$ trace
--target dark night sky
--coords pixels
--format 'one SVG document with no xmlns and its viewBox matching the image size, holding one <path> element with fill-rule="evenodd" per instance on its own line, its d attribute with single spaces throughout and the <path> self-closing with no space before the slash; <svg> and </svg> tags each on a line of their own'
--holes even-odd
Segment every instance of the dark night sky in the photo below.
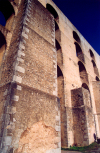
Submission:
<svg viewBox="0 0 100 153">
<path fill-rule="evenodd" d="M 90 44 L 98 53 L 100 56 L 100 0 L 53 0 L 53 1 L 58 7 L 72 23 L 85 38 Z"/>
<path fill-rule="evenodd" d="M 4 16 L 0 10 L 0 24 L 4 26 L 5 26 L 6 22 L 5 18 L 4 17 Z"/>
</svg>

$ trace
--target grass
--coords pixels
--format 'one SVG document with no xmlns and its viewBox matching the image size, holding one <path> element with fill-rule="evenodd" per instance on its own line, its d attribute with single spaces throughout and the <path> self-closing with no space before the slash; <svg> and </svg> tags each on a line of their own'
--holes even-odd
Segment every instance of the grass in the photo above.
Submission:
<svg viewBox="0 0 100 153">
<path fill-rule="evenodd" d="M 98 144 L 95 142 L 94 142 L 88 146 L 80 147 L 73 146 L 73 147 L 68 148 L 64 149 L 66 148 L 60 148 L 63 150 L 72 151 L 76 151 L 87 152 L 88 153 L 88 151 L 94 150 L 100 148 L 100 144 Z"/>
</svg>

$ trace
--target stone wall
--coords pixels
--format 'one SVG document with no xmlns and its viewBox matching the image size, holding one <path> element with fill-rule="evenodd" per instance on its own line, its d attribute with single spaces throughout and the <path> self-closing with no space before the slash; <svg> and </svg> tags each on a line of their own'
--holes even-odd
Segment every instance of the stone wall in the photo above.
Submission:
<svg viewBox="0 0 100 153">
<path fill-rule="evenodd" d="M 100 131 L 99 133 L 100 129 L 100 81 L 96 81 L 92 83 L 93 87 L 93 92 L 94 90 L 93 94 L 94 93 L 95 104 L 96 110 L 95 117 L 97 120 L 98 124 L 99 128 L 98 126 L 97 136 L 100 137 Z"/>
<path fill-rule="evenodd" d="M 74 145 L 83 146 L 93 142 L 93 134 L 97 132 L 98 136 L 100 126 L 99 107 L 99 82 L 91 83 L 98 77 L 99 81 L 100 65 L 100 57 L 79 32 L 51 0 L 13 0 L 15 2 L 9 1 L 14 9 L 14 14 L 10 17 L 5 26 L 0 25 L 0 30 L 5 39 L 5 44 L 0 50 L 3 51 L 0 55 L 0 92 L 1 97 L 0 107 L 1 105 L 0 114 L 1 140 L 1 152 L 5 153 L 8 151 L 17 153 L 22 152 L 35 152 L 45 153 L 60 152 L 60 128 L 61 130 L 61 145 L 65 148 Z M 48 3 L 57 15 L 57 18 L 46 9 Z M 80 42 L 73 35 L 74 32 L 78 35 Z M 57 72 L 57 65 L 60 70 L 60 74 L 57 79 L 58 70 Z M 79 47 L 77 51 L 75 46 L 76 42 Z M 96 68 L 93 65 L 92 60 L 95 61 Z M 61 119 L 61 125 L 59 124 Z M 94 127 L 95 123 L 96 130 Z"/>
<path fill-rule="evenodd" d="M 19 99 L 17 101 L 13 100 L 12 104 L 16 109 L 16 111 L 14 115 L 13 113 L 13 118 L 15 122 L 13 122 L 13 123 L 15 127 L 12 132 L 13 133 L 12 144 L 16 153 L 23 152 L 39 152 L 43 153 L 47 151 L 48 150 L 59 148 L 60 136 L 60 117 L 58 113 L 60 106 L 58 102 L 57 104 L 57 98 L 54 96 L 47 94 L 36 89 L 30 88 L 27 86 L 21 85 L 22 89 L 21 91 L 16 88 L 12 90 L 14 90 L 15 95 L 19 95 Z"/>
<path fill-rule="evenodd" d="M 14 152 L 19 153 L 20 151 L 23 152 L 27 151 L 28 152 L 39 152 L 43 153 L 49 150 L 60 148 L 60 105 L 58 100 L 57 102 L 57 97 L 51 95 L 36 89 L 25 86 L 21 84 L 12 83 L 12 84 L 5 85 L 7 86 L 1 88 L 1 95 L 3 92 L 2 101 L 4 106 L 3 107 L 1 103 L 2 109 L 1 116 L 2 122 L 0 123 L 1 129 L 1 141 L 2 145 L 1 152 L 6 152 L 12 148 Z M 27 143 L 26 141 L 27 138 Z"/>
<path fill-rule="evenodd" d="M 81 146 L 87 145 L 94 141 L 93 135 L 95 132 L 95 128 L 93 112 L 91 104 L 91 98 L 90 93 L 87 89 L 83 88 L 79 88 L 79 89 L 72 90 L 71 93 L 72 105 L 73 119 L 73 123 L 74 139 L 74 145 Z"/>
<path fill-rule="evenodd" d="M 61 124 L 61 145 L 63 148 L 67 148 L 66 147 L 68 144 L 67 127 L 67 117 L 65 104 L 64 91 L 64 80 L 63 76 L 59 76 L 57 79 L 58 92 L 58 96 L 60 100 L 60 114 L 61 118 L 60 116 Z"/>
<path fill-rule="evenodd" d="M 82 88 L 84 102 L 86 115 L 87 125 L 88 132 L 88 136 L 89 144 L 93 142 L 94 141 L 94 137 L 93 136 L 96 131 L 94 130 L 96 130 L 95 127 L 94 117 L 93 113 L 93 109 L 92 104 L 90 91 L 84 88 Z"/>
<path fill-rule="evenodd" d="M 60 152 L 61 148 L 60 131 L 60 105 L 57 99 L 57 77 L 56 66 L 57 64 L 55 46 L 55 33 L 54 18 L 38 1 L 34 0 L 32 1 L 22 0 L 19 7 L 18 13 L 15 19 L 15 28 L 12 37 L 9 49 L 4 59 L 2 64 L 2 68 L 1 83 L 6 86 L 7 89 L 7 84 L 10 84 L 6 101 L 2 104 L 5 110 L 4 114 L 5 118 L 3 118 L 3 122 L 1 124 L 5 123 L 2 133 L 3 133 L 1 143 L 1 153 L 12 151 L 17 153 L 22 152 L 42 152 L 40 153 L 48 152 L 52 153 L 53 152 Z M 1 111 L 1 119 L 3 113 Z M 27 138 L 27 142 L 23 141 Z M 33 137 L 33 139 L 30 138 Z"/>
</svg>

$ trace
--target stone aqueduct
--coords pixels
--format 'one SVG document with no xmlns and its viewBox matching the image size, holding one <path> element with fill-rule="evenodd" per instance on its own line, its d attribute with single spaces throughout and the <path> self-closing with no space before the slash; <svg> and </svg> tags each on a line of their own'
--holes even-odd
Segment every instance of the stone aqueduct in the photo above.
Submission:
<svg viewBox="0 0 100 153">
<path fill-rule="evenodd" d="M 99 79 L 100 69 L 100 57 L 85 39 L 53 2 L 52 0 L 0 0 L 0 12 L 2 19 L 0 19 L 0 148 L 0 153 L 61 153 L 61 147 L 65 148 L 73 145 L 80 146 L 88 145 L 94 141 L 93 134 L 95 133 L 97 137 L 100 137 L 100 83 Z"/>
</svg>

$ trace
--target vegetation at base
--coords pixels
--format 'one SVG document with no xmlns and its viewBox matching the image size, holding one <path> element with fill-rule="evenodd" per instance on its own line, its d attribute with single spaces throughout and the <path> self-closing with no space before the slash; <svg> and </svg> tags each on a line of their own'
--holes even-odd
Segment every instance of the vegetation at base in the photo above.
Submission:
<svg viewBox="0 0 100 153">
<path fill-rule="evenodd" d="M 100 144 L 99 144 L 95 142 L 94 142 L 88 146 L 81 147 L 73 146 L 72 148 L 72 146 L 69 148 L 61 148 L 62 150 L 73 151 L 81 151 L 81 152 L 94 150 L 98 148 L 100 148 Z"/>
</svg>

